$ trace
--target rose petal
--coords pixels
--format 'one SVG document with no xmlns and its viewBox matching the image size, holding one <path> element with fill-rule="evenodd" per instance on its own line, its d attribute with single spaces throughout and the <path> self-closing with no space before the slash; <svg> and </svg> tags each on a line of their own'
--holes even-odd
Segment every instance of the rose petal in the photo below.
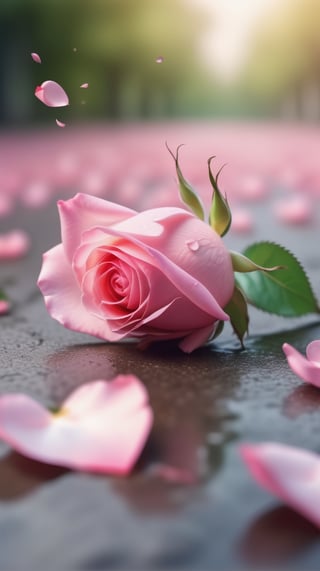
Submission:
<svg viewBox="0 0 320 571">
<path fill-rule="evenodd" d="M 62 243 L 44 254 L 42 268 L 38 280 L 38 285 L 43 295 L 47 309 L 50 315 L 66 327 L 73 330 L 90 334 L 103 339 L 117 340 L 123 337 L 124 335 L 113 333 L 105 320 L 97 317 L 89 313 L 83 305 L 81 299 L 81 292 L 74 276 L 70 264 L 67 262 Z"/>
<path fill-rule="evenodd" d="M 9 301 L 2 299 L 0 299 L 0 315 L 5 315 L 10 312 L 11 306 L 11 305 Z"/>
<path fill-rule="evenodd" d="M 58 127 L 64 128 L 66 125 L 66 124 L 57 119 L 56 118 L 56 123 Z"/>
<path fill-rule="evenodd" d="M 89 84 L 88 83 L 84 83 L 80 85 L 80 89 L 81 88 L 85 89 L 88 88 Z"/>
<path fill-rule="evenodd" d="M 59 413 L 52 415 L 39 404 L 26 395 L 18 394 L 6 395 L 0 398 L 0 437 L 21 453 L 31 458 L 52 464 L 82 470 L 126 474 L 132 469 L 147 439 L 152 423 L 153 417 L 146 391 L 140 380 L 132 375 L 124 376 L 120 375 L 110 382 L 99 380 L 80 387 L 69 396 L 63 404 Z"/>
<path fill-rule="evenodd" d="M 200 282 L 194 279 L 191 275 L 171 261 L 170 259 L 154 248 L 143 243 L 132 236 L 113 228 L 97 228 L 83 233 L 83 241 L 85 242 L 89 239 L 98 239 L 99 233 L 123 238 L 127 239 L 125 243 L 121 245 L 122 252 L 126 250 L 127 246 L 130 248 L 130 242 L 139 247 L 135 251 L 135 257 L 159 269 L 176 288 L 180 292 L 187 297 L 189 301 L 209 315 L 220 320 L 229 320 L 229 316 L 225 313 L 209 290 Z"/>
<path fill-rule="evenodd" d="M 61 226 L 62 240 L 68 260 L 71 262 L 75 251 L 81 242 L 81 238 L 84 231 L 96 226 L 104 225 L 108 226 L 126 219 L 135 214 L 135 211 L 111 202 L 85 194 L 78 193 L 72 199 L 65 201 L 58 201 L 58 207 L 60 216 Z"/>
<path fill-rule="evenodd" d="M 34 62 L 35 62 L 39 64 L 43 63 L 42 62 L 40 57 L 38 53 L 33 52 L 32 51 L 31 56 Z"/>
<path fill-rule="evenodd" d="M 257 445 L 241 445 L 240 452 L 242 457 L 254 479 L 263 487 L 275 495 L 318 526 L 320 526 L 320 457 L 312 452 L 276 443 L 264 443 Z"/>
<path fill-rule="evenodd" d="M 305 381 L 314 385 L 315 386 L 320 387 L 320 364 L 310 361 L 302 355 L 302 354 L 289 344 L 285 343 L 282 348 L 287 358 L 288 363 L 291 368 L 295 374 Z M 310 351 L 312 353 L 312 347 Z"/>
<path fill-rule="evenodd" d="M 13 231 L 0 235 L 0 260 L 18 259 L 26 254 L 29 249 L 30 245 L 30 240 L 28 235 L 22 230 L 13 230 Z"/>
<path fill-rule="evenodd" d="M 211 324 L 210 326 L 199 329 L 194 331 L 182 340 L 179 344 L 179 346 L 184 353 L 190 353 L 204 344 L 208 339 L 212 333 L 215 326 Z"/>
<path fill-rule="evenodd" d="M 312 220 L 313 213 L 313 209 L 310 201 L 307 197 L 301 196 L 295 196 L 277 201 L 273 208 L 275 216 L 281 221 L 288 224 L 299 225 L 304 225 Z"/>
<path fill-rule="evenodd" d="M 315 340 L 308 344 L 308 345 L 306 349 L 306 353 L 307 357 L 308 360 L 313 362 L 319 366 L 320 368 L 320 340 Z"/>
<path fill-rule="evenodd" d="M 56 82 L 51 80 L 47 80 L 40 85 L 42 86 L 37 86 L 35 90 L 35 96 L 42 102 L 46 105 L 50 107 L 61 107 L 69 105 L 69 100 L 68 96 L 62 87 Z"/>
</svg>

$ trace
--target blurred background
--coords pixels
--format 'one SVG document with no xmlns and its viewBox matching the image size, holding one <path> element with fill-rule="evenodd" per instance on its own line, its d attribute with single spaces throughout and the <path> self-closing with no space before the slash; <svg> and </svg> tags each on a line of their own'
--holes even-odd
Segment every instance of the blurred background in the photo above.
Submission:
<svg viewBox="0 0 320 571">
<path fill-rule="evenodd" d="M 318 27 L 320 8 L 319 0 L 163 0 L 156 2 L 146 0 L 0 0 L 0 69 L 1 73 L 0 96 L 0 123 L 19 126 L 49 121 L 52 114 L 33 97 L 34 87 L 47 79 L 53 79 L 63 85 L 70 97 L 71 103 L 67 116 L 73 120 L 94 119 L 126 120 L 131 119 L 170 118 L 265 117 L 281 119 L 319 120 L 320 114 L 320 37 Z M 40 53 L 43 62 L 41 66 L 32 64 L 30 52 Z M 78 85 L 86 81 L 90 83 L 90 94 L 79 93 Z"/>
<path fill-rule="evenodd" d="M 223 163 L 228 163 L 220 178 L 221 188 L 227 195 L 233 211 L 232 232 L 245 238 L 266 220 L 266 235 L 270 234 L 270 221 L 293 227 L 317 224 L 320 191 L 319 136 L 320 104 L 320 36 L 319 32 L 320 0 L 116 0 L 0 0 L 0 223 L 3 232 L 16 224 L 24 225 L 26 209 L 41 209 L 50 204 L 55 212 L 55 201 L 80 191 L 100 196 L 139 209 L 168 205 L 180 205 L 173 162 L 165 146 L 166 140 L 173 151 L 182 142 L 181 161 L 183 170 L 201 196 L 208 210 L 213 190 L 208 182 L 207 157 L 217 155 L 213 166 L 216 173 Z M 34 96 L 35 88 L 47 80 L 57 81 L 68 94 L 70 105 L 63 107 L 49 107 Z M 296 232 L 288 237 L 288 246 L 300 245 Z M 31 58 L 33 51 L 41 57 L 40 65 Z M 256 211 L 258 202 L 261 206 L 262 216 Z"/>
</svg>

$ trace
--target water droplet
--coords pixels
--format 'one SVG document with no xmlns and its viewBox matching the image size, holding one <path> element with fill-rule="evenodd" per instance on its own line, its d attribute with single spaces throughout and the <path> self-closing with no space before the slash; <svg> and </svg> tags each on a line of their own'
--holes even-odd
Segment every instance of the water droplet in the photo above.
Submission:
<svg viewBox="0 0 320 571">
<path fill-rule="evenodd" d="M 158 64 L 159 64 L 163 63 L 164 59 L 162 56 L 160 56 L 156 58 L 155 62 Z"/>
<path fill-rule="evenodd" d="M 200 246 L 198 241 L 196 240 L 188 240 L 186 243 L 186 244 L 190 250 L 194 252 L 198 251 Z"/>
</svg>

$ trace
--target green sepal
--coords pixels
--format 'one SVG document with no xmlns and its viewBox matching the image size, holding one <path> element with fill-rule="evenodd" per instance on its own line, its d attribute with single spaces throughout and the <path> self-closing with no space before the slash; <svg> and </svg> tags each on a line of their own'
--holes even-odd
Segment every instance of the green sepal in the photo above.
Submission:
<svg viewBox="0 0 320 571">
<path fill-rule="evenodd" d="M 231 258 L 233 268 L 234 272 L 246 273 L 256 271 L 261 271 L 272 272 L 276 270 L 285 269 L 285 267 L 280 265 L 271 267 L 265 267 L 260 265 L 256 263 L 252 260 L 239 252 L 229 251 Z"/>
<path fill-rule="evenodd" d="M 211 166 L 211 162 L 215 157 L 213 156 L 208 159 L 208 165 L 209 177 L 213 190 L 211 206 L 209 216 L 209 221 L 210 225 L 221 237 L 225 235 L 228 231 L 230 227 L 232 219 L 231 211 L 226 197 L 223 197 L 220 190 L 218 186 L 218 179 L 220 174 L 223 167 L 222 166 L 215 177 L 214 177 L 212 173 Z"/>
<path fill-rule="evenodd" d="M 248 302 L 260 309 L 268 312 L 286 317 L 295 317 L 320 312 L 319 305 L 312 290 L 309 280 L 302 266 L 292 253 L 280 245 L 270 242 L 260 242 L 250 246 L 244 251 L 244 255 L 258 265 L 270 267 L 280 262 L 282 269 L 267 272 L 266 270 L 249 273 L 239 273 L 236 277 L 236 282 L 241 288 Z"/>
<path fill-rule="evenodd" d="M 218 321 L 218 323 L 214 332 L 210 340 L 211 341 L 217 338 L 222 332 L 224 328 L 225 322 L 221 320 L 222 321 Z"/>
<path fill-rule="evenodd" d="M 182 145 L 177 146 L 176 155 L 173 153 L 166 143 L 166 146 L 169 152 L 175 161 L 176 171 L 179 183 L 180 196 L 182 200 L 193 212 L 197 216 L 202 220 L 205 218 L 204 211 L 201 201 L 196 191 L 192 187 L 190 183 L 185 179 L 180 168 L 179 161 L 179 151 Z"/>
<path fill-rule="evenodd" d="M 224 311 L 228 314 L 230 318 L 230 322 L 236 335 L 241 343 L 241 347 L 244 348 L 243 340 L 244 336 L 248 331 L 249 319 L 247 304 L 245 297 L 243 293 L 240 288 L 235 285 L 233 295 L 227 306 L 224 307 Z"/>
</svg>

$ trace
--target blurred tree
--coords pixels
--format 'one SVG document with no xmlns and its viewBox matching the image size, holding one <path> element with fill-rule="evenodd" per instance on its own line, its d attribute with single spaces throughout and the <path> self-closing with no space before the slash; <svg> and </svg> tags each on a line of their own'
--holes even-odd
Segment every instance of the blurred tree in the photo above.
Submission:
<svg viewBox="0 0 320 571">
<path fill-rule="evenodd" d="M 318 0 L 295 0 L 295 2 L 287 2 L 273 13 L 260 28 L 253 46 L 252 54 L 242 78 L 242 84 L 247 86 L 247 96 L 259 101 L 262 108 L 268 112 L 286 114 L 292 117 L 314 118 L 320 118 L 320 41 L 319 28 L 320 6 Z"/>
<path fill-rule="evenodd" d="M 1 31 L 10 30 L 10 36 L 1 34 L 2 54 L 9 54 L 7 60 L 0 60 L 1 73 L 6 87 L 1 90 L 2 120 L 8 113 L 7 94 L 17 90 L 17 73 L 12 75 L 12 62 L 20 75 L 18 105 L 23 105 L 23 97 L 27 100 L 25 117 L 40 117 L 44 120 L 53 114 L 40 107 L 33 95 L 34 86 L 47 79 L 53 79 L 63 84 L 70 97 L 72 104 L 67 115 L 107 117 L 111 118 L 163 116 L 179 114 L 180 108 L 188 107 L 188 88 L 197 84 L 198 107 L 201 107 L 201 93 L 205 93 L 209 85 L 203 72 L 197 51 L 199 38 L 206 26 L 206 15 L 183 0 L 162 0 L 158 2 L 146 0 L 22 0 L 0 0 Z M 33 64 L 30 57 L 32 51 L 38 52 L 42 58 L 43 65 Z M 21 121 L 16 101 L 9 115 Z M 90 89 L 86 92 L 79 89 L 79 84 L 89 81 Z M 163 63 L 156 63 L 156 59 L 163 56 Z M 85 99 L 88 105 L 82 105 Z"/>
</svg>

